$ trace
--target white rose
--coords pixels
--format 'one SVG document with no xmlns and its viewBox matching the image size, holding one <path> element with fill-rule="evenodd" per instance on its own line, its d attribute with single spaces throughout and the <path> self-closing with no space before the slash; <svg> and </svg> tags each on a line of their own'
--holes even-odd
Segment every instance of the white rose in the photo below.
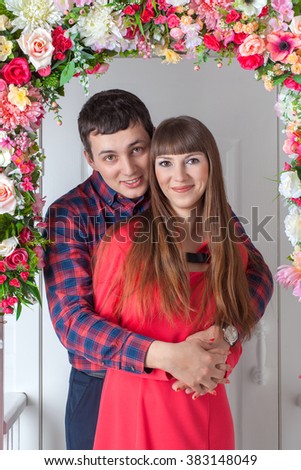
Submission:
<svg viewBox="0 0 301 470">
<path fill-rule="evenodd" d="M 5 167 L 9 165 L 11 161 L 11 150 L 1 146 L 1 140 L 8 138 L 6 132 L 2 131 L 0 131 L 0 166 Z"/>
<path fill-rule="evenodd" d="M 15 191 L 13 182 L 5 175 L 4 174 L 0 174 L 0 214 L 8 213 L 12 215 L 14 214 L 17 203 L 15 196 Z"/>
<path fill-rule="evenodd" d="M 286 171 L 281 174 L 280 179 L 281 181 L 279 185 L 279 192 L 286 198 L 299 198 L 301 195 L 301 182 L 296 171 Z"/>
<path fill-rule="evenodd" d="M 292 33 L 296 35 L 296 36 L 301 35 L 301 16 L 295 16 L 291 22 L 290 27 L 290 31 L 291 29 Z"/>
<path fill-rule="evenodd" d="M 2 241 L 0 244 L 0 256 L 6 257 L 13 253 L 13 252 L 18 244 L 18 240 L 16 237 L 12 237 Z"/>
<path fill-rule="evenodd" d="M 179 6 L 183 6 L 188 4 L 191 2 L 188 0 L 168 0 L 167 4 L 174 6 L 174 7 Z"/>
<path fill-rule="evenodd" d="M 289 211 L 290 212 L 285 218 L 284 222 L 285 228 L 285 232 L 289 240 L 292 244 L 294 246 L 299 242 L 301 242 L 301 212 L 297 206 L 290 206 Z"/>
<path fill-rule="evenodd" d="M 17 41 L 19 44 L 23 52 L 28 55 L 30 61 L 34 66 L 36 70 L 42 69 L 49 65 L 50 65 L 54 48 L 52 44 L 52 38 L 49 32 L 42 28 L 37 28 L 33 31 L 25 34 L 23 33 Z"/>
</svg>

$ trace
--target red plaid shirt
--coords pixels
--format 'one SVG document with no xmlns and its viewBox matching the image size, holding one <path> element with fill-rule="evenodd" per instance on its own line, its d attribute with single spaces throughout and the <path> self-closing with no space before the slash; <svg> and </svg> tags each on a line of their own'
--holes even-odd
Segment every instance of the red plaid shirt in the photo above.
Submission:
<svg viewBox="0 0 301 470">
<path fill-rule="evenodd" d="M 118 221 L 142 212 L 148 207 L 149 201 L 146 195 L 134 201 L 123 197 L 107 186 L 98 172 L 94 172 L 88 179 L 52 204 L 45 217 L 48 227 L 46 235 L 52 242 L 46 250 L 44 276 L 50 313 L 53 325 L 60 340 L 68 351 L 70 363 L 77 369 L 87 373 L 100 373 L 108 367 L 139 373 L 144 373 L 145 355 L 153 339 L 128 331 L 113 323 L 103 320 L 94 312 L 93 305 L 92 279 L 91 262 L 95 248 L 109 226 Z M 259 267 L 250 260 L 246 274 L 248 278 L 251 295 L 256 309 L 261 318 L 272 294 L 273 286 L 272 276 L 260 253 L 254 247 L 237 219 L 236 234 L 240 235 L 259 263 Z"/>
</svg>

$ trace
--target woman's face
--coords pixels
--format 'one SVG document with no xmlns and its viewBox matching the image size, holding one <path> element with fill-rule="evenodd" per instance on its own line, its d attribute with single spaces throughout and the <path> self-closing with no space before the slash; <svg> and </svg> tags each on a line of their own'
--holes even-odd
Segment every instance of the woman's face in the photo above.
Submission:
<svg viewBox="0 0 301 470">
<path fill-rule="evenodd" d="M 201 199 L 206 189 L 209 175 L 209 163 L 205 154 L 201 152 L 190 153 L 177 155 L 161 155 L 155 158 L 155 172 L 160 188 L 169 201 L 176 214 L 181 217 L 189 217 L 192 209 L 199 207 Z"/>
</svg>

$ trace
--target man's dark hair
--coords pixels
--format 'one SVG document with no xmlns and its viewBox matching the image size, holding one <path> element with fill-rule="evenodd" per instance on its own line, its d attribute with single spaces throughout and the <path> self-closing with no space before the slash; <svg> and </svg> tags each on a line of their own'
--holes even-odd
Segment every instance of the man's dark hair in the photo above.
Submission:
<svg viewBox="0 0 301 470">
<path fill-rule="evenodd" d="M 84 105 L 79 113 L 78 122 L 78 127 L 81 140 L 85 149 L 93 160 L 89 137 L 92 131 L 94 135 L 101 134 L 112 134 L 125 129 L 140 122 L 152 139 L 154 129 L 149 112 L 144 103 L 135 95 L 127 91 L 117 89 L 113 89 L 99 92 L 93 95 Z"/>
</svg>

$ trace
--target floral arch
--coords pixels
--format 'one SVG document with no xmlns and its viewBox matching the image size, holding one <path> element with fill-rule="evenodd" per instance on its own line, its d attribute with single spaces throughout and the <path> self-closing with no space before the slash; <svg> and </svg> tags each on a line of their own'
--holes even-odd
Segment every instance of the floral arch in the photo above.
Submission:
<svg viewBox="0 0 301 470">
<path fill-rule="evenodd" d="M 41 234 L 43 224 L 41 213 L 44 201 L 39 192 L 39 184 L 44 156 L 38 144 L 38 131 L 46 110 L 53 110 L 59 126 L 61 122 L 58 100 L 64 93 L 64 85 L 74 76 L 78 76 L 87 94 L 90 74 L 104 74 L 114 56 L 130 57 L 139 56 L 147 59 L 153 56 L 160 56 L 164 62 L 175 64 L 185 57 L 193 59 L 195 69 L 208 60 L 213 50 L 218 68 L 225 61 L 237 60 L 242 68 L 253 71 L 257 80 L 261 80 L 268 91 L 279 85 L 278 101 L 275 106 L 277 114 L 284 122 L 286 137 L 283 149 L 289 158 L 279 177 L 279 191 L 288 207 L 288 214 L 285 219 L 285 232 L 293 247 L 289 258 L 292 264 L 279 267 L 276 277 L 285 287 L 293 287 L 293 293 L 301 301 L 301 1 L 295 0 L 114 0 L 0 0 L 0 313 L 9 314 L 15 312 L 18 319 L 23 305 L 30 305 L 40 298 L 35 276 L 43 266 L 42 253 L 46 243 Z"/>
</svg>

